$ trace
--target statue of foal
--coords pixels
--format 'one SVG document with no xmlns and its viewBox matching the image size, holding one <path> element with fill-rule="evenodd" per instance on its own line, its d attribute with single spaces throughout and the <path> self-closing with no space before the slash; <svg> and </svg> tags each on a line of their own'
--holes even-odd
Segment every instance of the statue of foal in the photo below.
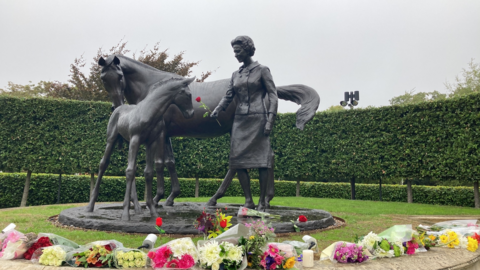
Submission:
<svg viewBox="0 0 480 270">
<path fill-rule="evenodd" d="M 128 165 L 126 171 L 126 191 L 123 205 L 122 220 L 130 220 L 129 211 L 129 204 L 132 186 L 134 180 L 137 154 L 140 145 L 146 144 L 146 167 L 144 173 L 147 190 L 146 204 L 150 211 L 152 218 L 157 216 L 152 196 L 152 184 L 155 158 L 159 159 L 164 159 L 164 142 L 158 139 L 163 138 L 166 131 L 163 118 L 164 114 L 171 104 L 175 104 L 184 114 L 188 118 L 192 117 L 194 112 L 189 84 L 193 82 L 195 78 L 171 78 L 171 79 L 155 83 L 150 87 L 148 96 L 136 105 L 122 105 L 115 110 L 110 118 L 107 129 L 107 141 L 105 153 L 100 163 L 98 177 L 87 211 L 91 212 L 98 197 L 101 180 L 103 175 L 107 168 L 115 144 L 121 142 L 122 138 L 130 142 L 128 156 Z"/>
</svg>

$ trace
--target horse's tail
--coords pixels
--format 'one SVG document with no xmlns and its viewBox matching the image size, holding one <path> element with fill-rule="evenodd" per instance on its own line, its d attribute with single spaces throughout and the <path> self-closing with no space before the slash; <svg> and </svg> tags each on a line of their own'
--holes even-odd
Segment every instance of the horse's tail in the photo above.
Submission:
<svg viewBox="0 0 480 270">
<path fill-rule="evenodd" d="M 290 85 L 277 87 L 277 94 L 280 99 L 291 101 L 301 106 L 297 112 L 296 123 L 296 127 L 302 130 L 307 122 L 313 118 L 320 103 L 320 98 L 317 92 L 312 88 L 308 86 L 299 84 Z"/>
</svg>

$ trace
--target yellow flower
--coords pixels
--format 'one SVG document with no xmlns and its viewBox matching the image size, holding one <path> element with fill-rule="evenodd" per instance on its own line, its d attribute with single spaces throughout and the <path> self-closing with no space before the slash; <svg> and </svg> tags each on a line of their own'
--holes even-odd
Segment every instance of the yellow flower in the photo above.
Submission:
<svg viewBox="0 0 480 270">
<path fill-rule="evenodd" d="M 429 238 L 433 241 L 435 241 L 436 237 L 433 235 L 429 235 Z"/>
<path fill-rule="evenodd" d="M 285 262 L 284 267 L 287 269 L 293 268 L 295 264 L 295 259 L 296 258 L 292 257 L 290 258 Z"/>
<path fill-rule="evenodd" d="M 478 249 L 478 244 L 477 240 L 471 237 L 468 237 L 467 251 L 468 250 L 474 252 Z"/>
<path fill-rule="evenodd" d="M 448 236 L 444 235 L 440 235 L 440 241 L 443 243 L 447 243 L 448 241 Z"/>
<path fill-rule="evenodd" d="M 254 237 L 253 235 L 249 237 L 249 240 L 254 240 L 255 239 L 255 235 Z"/>
<path fill-rule="evenodd" d="M 248 262 L 248 267 L 252 267 L 252 263 L 250 262 Z"/>
</svg>

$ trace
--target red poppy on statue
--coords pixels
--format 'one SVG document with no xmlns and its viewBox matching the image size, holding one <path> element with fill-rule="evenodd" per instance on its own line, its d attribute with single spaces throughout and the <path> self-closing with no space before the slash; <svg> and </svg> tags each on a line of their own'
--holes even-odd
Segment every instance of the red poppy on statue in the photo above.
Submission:
<svg viewBox="0 0 480 270">
<path fill-rule="evenodd" d="M 198 102 L 201 102 L 201 97 L 197 97 L 195 100 Z"/>
<path fill-rule="evenodd" d="M 297 220 L 297 221 L 302 222 L 307 222 L 307 220 L 306 216 L 302 215 L 300 215 Z"/>
<path fill-rule="evenodd" d="M 161 233 L 165 233 L 165 231 L 164 230 L 160 228 L 162 226 L 163 222 L 162 218 L 161 217 L 157 217 L 156 221 L 156 225 L 155 227 L 159 232 L 159 233 L 163 234 Z"/>
<path fill-rule="evenodd" d="M 163 223 L 163 222 L 161 217 L 157 217 L 156 222 L 156 226 L 161 227 Z"/>
</svg>

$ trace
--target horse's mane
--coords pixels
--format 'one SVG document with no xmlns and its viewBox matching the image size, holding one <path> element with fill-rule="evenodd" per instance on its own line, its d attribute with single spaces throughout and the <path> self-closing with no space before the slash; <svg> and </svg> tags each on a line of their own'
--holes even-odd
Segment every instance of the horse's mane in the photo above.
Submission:
<svg viewBox="0 0 480 270">
<path fill-rule="evenodd" d="M 169 83 L 173 83 L 173 82 L 182 80 L 185 78 L 181 77 L 183 78 L 178 78 L 172 77 L 172 78 L 157 82 L 151 86 L 152 88 L 156 87 L 160 87 L 164 86 Z"/>
<path fill-rule="evenodd" d="M 134 59 L 130 58 L 126 56 L 113 54 L 113 55 L 108 56 L 106 61 L 107 63 L 107 65 L 111 63 L 112 62 L 114 57 L 120 58 L 134 64 L 153 71 L 158 72 L 170 74 L 173 76 L 182 77 L 179 75 L 174 73 L 163 71 L 146 64 Z"/>
</svg>

